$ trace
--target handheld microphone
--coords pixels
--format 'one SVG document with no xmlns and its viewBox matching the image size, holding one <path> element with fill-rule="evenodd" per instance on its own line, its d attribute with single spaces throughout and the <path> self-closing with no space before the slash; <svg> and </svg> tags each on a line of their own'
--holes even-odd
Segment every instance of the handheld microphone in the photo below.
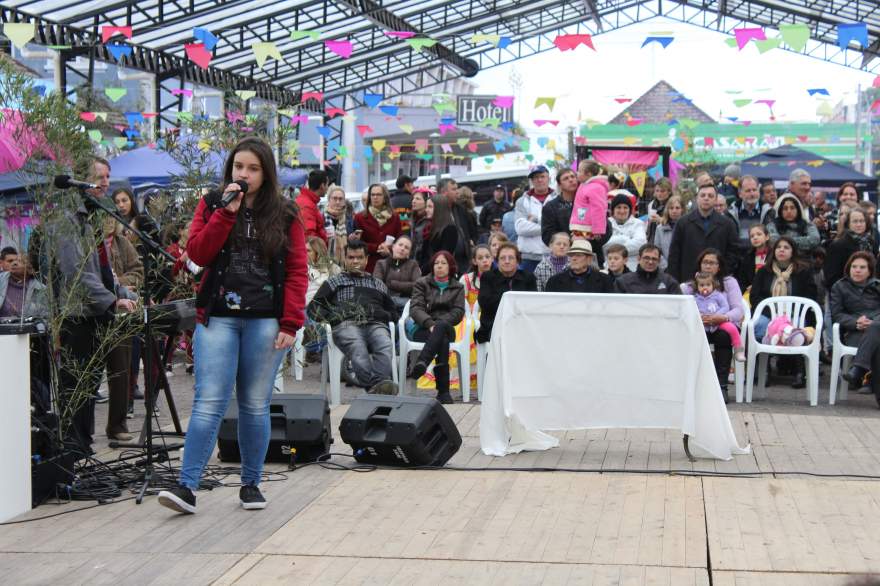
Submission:
<svg viewBox="0 0 880 586">
<path fill-rule="evenodd" d="M 236 184 L 241 188 L 241 191 L 234 191 L 225 193 L 222 198 L 220 204 L 221 207 L 225 207 L 229 205 L 234 199 L 238 197 L 240 193 L 246 194 L 249 189 L 248 183 L 243 180 L 239 180 L 234 182 Z"/>
<path fill-rule="evenodd" d="M 67 175 L 59 175 L 54 177 L 54 184 L 56 188 L 63 189 L 75 188 L 86 189 L 97 189 L 98 185 L 73 179 Z"/>
</svg>

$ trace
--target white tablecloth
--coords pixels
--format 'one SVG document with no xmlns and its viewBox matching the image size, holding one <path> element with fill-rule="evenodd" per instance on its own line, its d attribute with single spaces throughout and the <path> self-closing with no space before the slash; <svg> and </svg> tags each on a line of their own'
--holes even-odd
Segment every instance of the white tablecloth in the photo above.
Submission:
<svg viewBox="0 0 880 586">
<path fill-rule="evenodd" d="M 694 300 L 687 296 L 530 293 L 511 292 L 504 295 L 494 324 L 482 397 L 480 435 L 482 450 L 488 455 L 500 456 L 525 450 L 543 450 L 558 446 L 558 439 L 541 431 L 615 427 L 679 429 L 690 436 L 690 444 L 721 460 L 750 450 L 738 446 L 719 387 L 703 327 Z"/>
</svg>

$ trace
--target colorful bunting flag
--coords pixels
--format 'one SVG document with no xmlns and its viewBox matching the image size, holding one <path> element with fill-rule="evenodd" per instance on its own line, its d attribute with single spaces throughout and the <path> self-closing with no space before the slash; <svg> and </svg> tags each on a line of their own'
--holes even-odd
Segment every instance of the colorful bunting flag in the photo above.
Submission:
<svg viewBox="0 0 880 586">
<path fill-rule="evenodd" d="M 202 43 L 208 51 L 213 51 L 218 42 L 218 38 L 215 35 L 205 28 L 195 27 L 193 30 L 193 38 Z"/>
<path fill-rule="evenodd" d="M 664 49 L 668 47 L 673 41 L 675 37 L 669 36 L 647 36 L 640 47 L 643 48 L 647 45 L 651 43 L 657 43 L 661 45 Z"/>
<path fill-rule="evenodd" d="M 198 43 L 184 44 L 184 46 L 186 55 L 189 60 L 195 63 L 200 67 L 204 69 L 207 69 L 213 56 L 206 48 L 204 44 Z"/>
<path fill-rule="evenodd" d="M 8 22 L 3 24 L 3 33 L 17 48 L 24 49 L 27 43 L 31 41 L 35 34 L 35 22 L 23 23 L 10 23 Z"/>
<path fill-rule="evenodd" d="M 360 136 L 363 137 L 367 134 L 373 132 L 373 130 L 371 126 L 367 125 L 357 125 L 357 130 Z"/>
<path fill-rule="evenodd" d="M 404 39 L 409 39 L 415 36 L 416 34 L 415 32 L 407 31 L 385 31 L 385 35 L 396 38 L 406 40 Z"/>
<path fill-rule="evenodd" d="M 110 26 L 106 25 L 101 27 L 102 43 L 106 44 L 108 40 L 117 35 L 121 35 L 130 40 L 132 37 L 132 26 Z"/>
<path fill-rule="evenodd" d="M 510 108 L 513 106 L 514 96 L 497 96 L 492 102 L 492 104 L 498 107 L 505 108 Z"/>
<path fill-rule="evenodd" d="M 258 67 L 262 68 L 270 56 L 277 61 L 282 61 L 283 59 L 280 51 L 274 42 L 256 42 L 258 43 L 253 43 L 251 47 L 257 63 Z"/>
<path fill-rule="evenodd" d="M 554 40 L 554 45 L 561 51 L 573 50 L 578 46 L 582 44 L 596 51 L 592 41 L 591 35 L 587 34 L 567 34 L 565 35 L 558 35 Z"/>
<path fill-rule="evenodd" d="M 783 42 L 785 42 L 791 50 L 798 52 L 803 51 L 809 38 L 810 30 L 807 24 L 781 24 L 779 29 Z"/>
<path fill-rule="evenodd" d="M 127 89 L 120 87 L 109 87 L 104 89 L 105 95 L 114 103 L 119 101 L 123 97 L 127 94 Z"/>
<path fill-rule="evenodd" d="M 111 43 L 106 45 L 106 47 L 116 61 L 118 61 L 123 57 L 128 57 L 133 53 L 133 48 L 129 45 L 121 43 Z"/>
<path fill-rule="evenodd" d="M 381 102 L 384 98 L 383 94 L 369 93 L 364 93 L 363 98 L 364 103 L 370 108 L 376 108 Z"/>
<path fill-rule="evenodd" d="M 386 106 L 380 106 L 379 109 L 380 111 L 389 116 L 397 116 L 399 110 L 399 106 L 384 105 Z"/>
<path fill-rule="evenodd" d="M 868 32 L 866 23 L 853 23 L 851 24 L 838 24 L 837 28 L 838 36 L 838 46 L 842 49 L 846 49 L 852 41 L 857 42 L 864 49 L 868 47 Z"/>
<path fill-rule="evenodd" d="M 388 142 L 384 139 L 373 139 L 372 144 L 372 148 L 377 152 L 383 150 L 387 143 Z"/>
<path fill-rule="evenodd" d="M 328 40 L 324 42 L 328 50 L 343 58 L 349 58 L 353 51 L 353 45 L 351 41 L 347 40 Z"/>
<path fill-rule="evenodd" d="M 742 50 L 750 40 L 766 40 L 766 36 L 764 30 L 759 27 L 747 27 L 743 28 L 734 29 L 735 40 L 739 50 Z"/>
<path fill-rule="evenodd" d="M 246 101 L 256 96 L 257 92 L 253 90 L 236 90 L 235 93 L 241 100 Z"/>
<path fill-rule="evenodd" d="M 551 112 L 554 109 L 557 97 L 537 97 L 534 106 L 535 110 L 542 105 L 546 105 Z"/>
<path fill-rule="evenodd" d="M 424 48 L 428 48 L 432 47 L 437 44 L 438 40 L 427 38 L 406 38 L 405 41 L 410 47 L 412 49 L 419 52 Z"/>
<path fill-rule="evenodd" d="M 311 91 L 307 92 L 303 92 L 301 98 L 302 104 L 310 100 L 314 100 L 319 102 L 323 101 L 323 92 Z"/>
<path fill-rule="evenodd" d="M 290 32 L 290 36 L 291 40 L 296 41 L 305 38 L 310 38 L 313 42 L 319 39 L 321 33 L 319 31 L 309 30 L 294 30 Z"/>
<path fill-rule="evenodd" d="M 344 109 L 335 107 L 329 107 L 325 109 L 325 114 L 328 118 L 332 118 L 336 116 L 345 116 L 346 112 Z"/>
</svg>

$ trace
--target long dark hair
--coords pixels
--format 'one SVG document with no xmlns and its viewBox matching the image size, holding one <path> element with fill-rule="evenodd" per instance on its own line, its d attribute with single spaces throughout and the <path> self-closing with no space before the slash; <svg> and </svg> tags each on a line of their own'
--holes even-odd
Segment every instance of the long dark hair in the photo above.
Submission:
<svg viewBox="0 0 880 586">
<path fill-rule="evenodd" d="M 274 155 L 271 147 L 264 140 L 254 137 L 247 137 L 238 142 L 229 153 L 224 169 L 223 177 L 225 184 L 231 183 L 235 156 L 240 152 L 250 152 L 259 159 L 263 176 L 263 182 L 253 202 L 253 208 L 257 237 L 260 242 L 264 256 L 269 259 L 279 253 L 287 244 L 287 228 L 291 221 L 298 218 L 298 210 L 293 202 L 282 198 Z M 243 214 L 239 214 L 236 230 L 237 236 L 242 236 L 244 228 Z"/>
<path fill-rule="evenodd" d="M 434 209 L 431 226 L 430 237 L 432 239 L 443 231 L 448 225 L 453 224 L 453 220 L 450 199 L 445 195 L 438 195 L 432 198 L 434 205 Z"/>
<path fill-rule="evenodd" d="M 111 199 L 115 205 L 116 196 L 121 193 L 126 195 L 128 197 L 130 204 L 130 209 L 128 215 L 125 217 L 129 220 L 134 220 L 138 215 L 137 207 L 133 193 L 127 187 L 121 187 L 114 190 L 111 195 Z"/>
<path fill-rule="evenodd" d="M 702 263 L 705 257 L 709 255 L 715 256 L 718 261 L 718 271 L 715 276 L 717 284 L 716 289 L 722 292 L 724 291 L 724 280 L 728 275 L 727 269 L 724 257 L 718 249 L 709 247 L 703 250 L 698 256 L 696 260 L 697 268 L 697 272 L 702 272 Z"/>
<path fill-rule="evenodd" d="M 800 256 L 796 242 L 791 237 L 785 236 L 781 236 L 775 240 L 770 248 L 769 259 L 766 263 L 765 267 L 772 272 L 772 266 L 776 261 L 776 250 L 781 242 L 785 242 L 789 244 L 792 249 L 792 259 L 791 261 L 794 266 L 793 272 L 799 272 L 805 269 L 809 266 Z"/>
<path fill-rule="evenodd" d="M 797 226 L 797 230 L 800 235 L 806 235 L 807 229 L 807 223 L 803 216 L 803 210 L 799 201 L 794 195 L 784 195 L 777 200 L 777 207 L 778 211 L 774 220 L 778 232 L 781 234 L 788 229 L 788 222 L 783 219 L 782 209 L 785 203 L 790 201 L 794 204 L 797 214 L 795 222 Z"/>
</svg>

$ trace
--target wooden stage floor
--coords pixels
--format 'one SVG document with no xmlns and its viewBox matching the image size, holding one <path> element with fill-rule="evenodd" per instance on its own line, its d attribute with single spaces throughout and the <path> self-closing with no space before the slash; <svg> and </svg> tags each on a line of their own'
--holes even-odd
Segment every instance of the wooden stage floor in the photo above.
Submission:
<svg viewBox="0 0 880 586">
<path fill-rule="evenodd" d="M 243 511 L 238 505 L 237 488 L 225 487 L 199 493 L 199 514 L 185 517 L 170 513 L 149 496 L 141 506 L 125 501 L 40 520 L 0 527 L 0 573 L 4 584 L 506 584 L 809 585 L 868 584 L 872 573 L 880 574 L 880 483 L 865 476 L 880 476 L 880 414 L 872 397 L 851 393 L 848 402 L 828 407 L 825 377 L 819 407 L 809 408 L 803 392 L 772 386 L 766 399 L 747 405 L 730 405 L 730 416 L 739 441 L 752 445 L 752 453 L 724 462 L 703 459 L 691 464 L 683 453 L 680 436 L 672 431 L 614 429 L 560 433 L 560 448 L 500 458 L 485 457 L 479 449 L 479 404 L 455 404 L 449 408 L 465 441 L 449 465 L 481 470 L 339 472 L 312 466 L 290 471 L 277 464 L 266 468 L 287 474 L 284 480 L 262 484 L 270 506 L 265 511 Z M 188 416 L 192 380 L 180 368 L 172 380 L 183 418 Z M 44 505 L 17 520 L 40 517 L 88 505 L 76 503 L 69 505 Z M 309 366 L 304 383 L 288 383 L 294 393 L 317 389 L 316 366 Z M 333 409 L 334 452 L 348 451 L 338 438 L 338 424 L 348 405 Z M 114 456 L 103 438 L 98 455 L 108 460 Z M 669 474 L 668 470 L 704 471 L 712 475 Z M 352 460 L 336 456 L 333 461 L 349 465 Z M 573 471 L 538 471 L 545 468 L 565 468 Z"/>
</svg>

